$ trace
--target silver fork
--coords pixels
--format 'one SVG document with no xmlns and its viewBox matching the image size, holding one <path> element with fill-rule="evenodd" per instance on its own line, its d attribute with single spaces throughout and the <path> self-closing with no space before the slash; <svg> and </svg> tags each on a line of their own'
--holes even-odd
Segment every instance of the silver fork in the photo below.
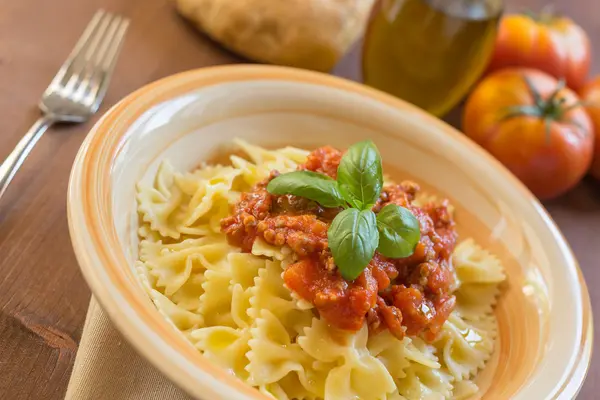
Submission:
<svg viewBox="0 0 600 400">
<path fill-rule="evenodd" d="M 98 109 L 104 97 L 129 24 L 129 19 L 100 10 L 95 14 L 69 56 L 43 94 L 39 106 L 43 114 L 22 138 L 0 167 L 0 200 L 5 192 L 10 182 L 44 132 L 53 124 L 62 122 L 79 123 L 87 121 Z"/>
</svg>

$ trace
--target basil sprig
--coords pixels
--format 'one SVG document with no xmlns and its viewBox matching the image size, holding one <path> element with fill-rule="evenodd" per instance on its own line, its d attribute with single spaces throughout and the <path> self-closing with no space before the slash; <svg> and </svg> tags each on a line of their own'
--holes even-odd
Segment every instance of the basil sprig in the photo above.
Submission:
<svg viewBox="0 0 600 400">
<path fill-rule="evenodd" d="M 377 215 L 371 210 L 380 195 L 383 186 L 382 165 L 381 158 L 378 150 L 372 140 L 353 144 L 342 158 L 338 167 L 338 179 L 334 180 L 328 176 L 310 171 L 296 171 L 280 175 L 269 182 L 267 189 L 270 193 L 278 195 L 289 194 L 307 198 L 317 202 L 325 207 L 345 207 L 333 220 L 328 230 L 328 244 L 341 275 L 348 280 L 355 280 L 371 261 L 376 250 L 386 257 L 395 258 L 403 258 L 411 255 L 420 239 L 420 232 L 418 220 L 409 210 L 394 204 L 387 204 Z"/>
</svg>

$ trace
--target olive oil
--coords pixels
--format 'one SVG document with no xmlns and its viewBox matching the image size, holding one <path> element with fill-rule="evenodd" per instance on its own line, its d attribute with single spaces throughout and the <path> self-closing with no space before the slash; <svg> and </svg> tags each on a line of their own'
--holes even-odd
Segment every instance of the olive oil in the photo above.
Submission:
<svg viewBox="0 0 600 400">
<path fill-rule="evenodd" d="M 458 103 L 484 71 L 492 52 L 496 36 L 498 23 L 502 10 L 501 0 L 382 0 L 375 9 L 367 31 L 363 54 L 363 75 L 365 83 L 406 100 L 437 116 L 442 116 Z"/>
</svg>

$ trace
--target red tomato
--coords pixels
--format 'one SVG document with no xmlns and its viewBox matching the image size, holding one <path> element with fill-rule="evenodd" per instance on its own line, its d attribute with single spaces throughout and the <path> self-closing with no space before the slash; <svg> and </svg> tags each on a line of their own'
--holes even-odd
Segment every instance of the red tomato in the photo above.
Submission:
<svg viewBox="0 0 600 400">
<path fill-rule="evenodd" d="M 484 79 L 470 95 L 467 101 L 463 117 L 463 127 L 465 134 L 486 149 L 528 186 L 531 191 L 541 199 L 551 198 L 560 195 L 577 184 L 588 170 L 592 159 L 594 140 L 591 120 L 579 102 L 577 95 L 569 89 L 560 87 L 556 79 L 540 71 L 522 68 L 509 68 L 492 74 Z"/>
<path fill-rule="evenodd" d="M 507 67 L 526 67 L 539 69 L 557 78 L 564 78 L 571 89 L 578 90 L 585 83 L 589 71 L 591 54 L 589 39 L 585 31 L 568 18 L 543 15 L 537 19 L 523 15 L 508 15 L 501 20 L 498 34 L 494 51 L 489 67 L 490 72 Z"/>
<path fill-rule="evenodd" d="M 590 171 L 591 175 L 600 180 L 600 75 L 587 84 L 584 87 L 581 92 L 581 98 L 585 105 L 586 110 L 591 118 L 595 134 L 595 148 L 593 162 Z"/>
</svg>

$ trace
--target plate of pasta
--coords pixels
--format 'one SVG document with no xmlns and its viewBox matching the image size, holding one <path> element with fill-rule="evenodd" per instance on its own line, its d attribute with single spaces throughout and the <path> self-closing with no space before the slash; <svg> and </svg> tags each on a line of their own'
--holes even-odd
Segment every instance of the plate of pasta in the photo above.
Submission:
<svg viewBox="0 0 600 400">
<path fill-rule="evenodd" d="M 557 228 L 533 196 L 488 154 L 442 122 L 401 101 L 365 87 L 327 75 L 281 67 L 237 66 L 203 69 L 169 77 L 133 93 L 107 113 L 87 137 L 74 164 L 69 189 L 69 223 L 73 245 L 86 280 L 110 318 L 133 346 L 176 384 L 198 399 L 428 400 L 433 399 L 570 399 L 576 396 L 589 365 L 592 342 L 592 319 L 586 287 L 573 255 Z"/>
</svg>

